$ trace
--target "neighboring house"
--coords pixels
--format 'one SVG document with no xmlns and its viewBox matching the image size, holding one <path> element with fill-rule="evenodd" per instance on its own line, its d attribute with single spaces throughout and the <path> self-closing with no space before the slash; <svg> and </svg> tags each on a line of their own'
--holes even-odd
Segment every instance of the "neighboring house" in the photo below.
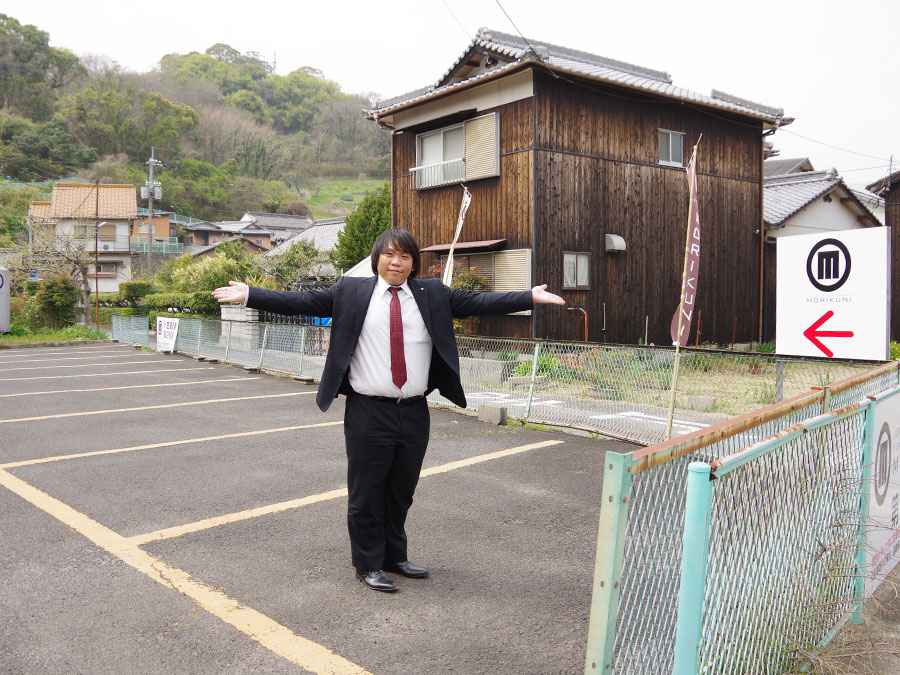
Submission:
<svg viewBox="0 0 900 675">
<path fill-rule="evenodd" d="M 781 111 L 716 91 L 707 96 L 674 86 L 670 74 L 546 43 L 483 29 L 436 84 L 378 104 L 367 116 L 392 131 L 392 224 L 412 230 L 423 249 L 423 275 L 435 270 L 452 241 L 464 181 L 473 196 L 455 258 L 457 268 L 476 268 L 494 290 L 519 290 L 540 282 L 589 313 L 590 334 L 615 342 L 635 342 L 643 338 L 646 319 L 651 342 L 669 343 L 669 324 L 680 294 L 688 199 L 685 168 L 694 144 L 702 134 L 698 163 L 700 207 L 705 228 L 699 300 L 703 340 L 756 339 L 760 329 L 761 298 L 763 134 L 789 122 Z M 480 331 L 488 335 L 578 340 L 583 334 L 581 315 L 557 306 L 530 313 L 480 319 Z"/>
<path fill-rule="evenodd" d="M 770 340 L 775 338 L 777 239 L 787 236 L 882 226 L 878 218 L 833 169 L 829 171 L 815 171 L 803 169 L 799 172 L 765 177 L 764 182 L 764 216 L 766 232 L 764 339 Z"/>
<path fill-rule="evenodd" d="M 285 241 L 266 253 L 265 257 L 274 257 L 284 253 L 297 242 L 303 241 L 312 245 L 319 253 L 318 261 L 311 271 L 311 278 L 322 279 L 332 279 L 338 276 L 338 272 L 330 261 L 330 255 L 337 243 L 339 233 L 343 231 L 346 224 L 344 218 L 316 220 L 313 226 Z"/>
<path fill-rule="evenodd" d="M 253 223 L 260 227 L 271 231 L 273 245 L 279 244 L 295 236 L 299 233 L 313 226 L 314 222 L 311 218 L 304 216 L 297 216 L 285 214 L 258 212 L 247 212 L 242 216 L 241 221 Z"/>
<path fill-rule="evenodd" d="M 217 252 L 218 247 L 230 241 L 235 241 L 235 239 L 226 239 L 212 245 L 192 250 L 191 255 L 195 258 L 205 257 L 213 255 Z M 257 244 L 248 239 L 238 237 L 237 241 L 239 241 L 246 252 L 255 255 L 266 253 L 269 250 Z"/>
<path fill-rule="evenodd" d="M 763 174 L 764 178 L 780 175 L 795 173 L 815 171 L 813 166 L 808 158 L 787 158 L 783 159 L 765 159 L 763 166 Z"/>
<path fill-rule="evenodd" d="M 900 275 L 900 171 L 896 171 L 868 185 L 866 189 L 884 199 L 885 203 L 885 225 L 891 228 L 891 265 L 893 290 L 891 296 L 891 340 L 900 340 L 900 282 L 894 282 Z"/>
<path fill-rule="evenodd" d="M 809 158 L 796 158 L 772 160 L 765 160 L 763 167 L 764 179 L 789 174 L 814 172 L 815 170 Z M 850 189 L 854 194 L 878 220 L 881 224 L 885 224 L 885 204 L 882 198 L 866 190 L 851 188 Z"/>
<path fill-rule="evenodd" d="M 241 238 L 246 239 L 267 250 L 271 248 L 272 243 L 272 232 L 262 228 L 250 222 L 242 221 L 222 221 L 207 223 L 197 223 L 184 226 L 185 238 L 190 240 L 188 244 L 195 250 L 215 245 L 221 242 Z"/>
<path fill-rule="evenodd" d="M 100 184 L 82 183 L 59 182 L 53 186 L 50 202 L 34 202 L 30 205 L 28 219 L 30 240 L 36 248 L 45 250 L 73 245 L 97 256 L 97 263 L 90 266 L 89 279 L 92 292 L 96 284 L 101 292 L 117 292 L 120 282 L 131 280 L 132 258 L 131 239 L 133 226 L 137 217 L 137 191 L 131 184 Z"/>
</svg>

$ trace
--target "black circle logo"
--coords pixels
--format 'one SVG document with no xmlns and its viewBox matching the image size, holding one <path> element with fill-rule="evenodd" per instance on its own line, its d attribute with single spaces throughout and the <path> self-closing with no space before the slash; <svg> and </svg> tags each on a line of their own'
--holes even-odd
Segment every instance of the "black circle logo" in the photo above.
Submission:
<svg viewBox="0 0 900 675">
<path fill-rule="evenodd" d="M 835 291 L 845 283 L 849 276 L 851 268 L 851 260 L 849 251 L 844 243 L 834 238 L 827 238 L 820 241 L 811 249 L 806 262 L 806 273 L 813 286 L 822 291 L 829 292 Z M 829 246 L 837 248 L 837 249 L 821 250 Z"/>
<path fill-rule="evenodd" d="M 4 274 L 0 271 L 0 289 L 3 289 L 6 283 L 6 279 Z"/>
<path fill-rule="evenodd" d="M 890 428 L 888 423 L 884 423 L 879 434 L 877 444 L 875 448 L 874 467 L 874 488 L 876 501 L 879 506 L 883 504 L 885 499 L 890 481 L 892 454 L 892 445 Z"/>
</svg>

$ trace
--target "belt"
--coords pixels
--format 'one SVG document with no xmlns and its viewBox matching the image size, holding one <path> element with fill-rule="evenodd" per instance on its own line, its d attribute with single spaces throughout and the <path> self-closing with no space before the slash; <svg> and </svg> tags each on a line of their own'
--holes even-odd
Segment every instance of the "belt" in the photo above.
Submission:
<svg viewBox="0 0 900 675">
<path fill-rule="evenodd" d="M 354 391 L 351 395 L 355 397 L 359 397 L 375 401 L 386 402 L 398 405 L 410 405 L 425 400 L 425 395 L 397 398 L 391 397 L 366 395 L 358 393 Z"/>
</svg>

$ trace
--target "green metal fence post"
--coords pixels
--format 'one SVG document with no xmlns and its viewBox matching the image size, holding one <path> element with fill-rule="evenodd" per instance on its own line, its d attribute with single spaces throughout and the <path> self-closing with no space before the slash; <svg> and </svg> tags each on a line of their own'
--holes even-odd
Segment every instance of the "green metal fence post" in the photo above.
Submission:
<svg viewBox="0 0 900 675">
<path fill-rule="evenodd" d="M 528 400 L 525 415 L 525 420 L 529 419 L 531 412 L 534 394 L 535 383 L 542 343 L 538 342 L 535 345 L 532 362 L 532 369 Z"/>
<path fill-rule="evenodd" d="M 696 675 L 699 671 L 699 655 L 707 569 L 709 554 L 709 543 L 712 496 L 711 465 L 701 462 L 691 462 L 688 470 L 687 493 L 682 551 L 680 584 L 677 615 L 673 675 Z"/>
<path fill-rule="evenodd" d="M 589 626 L 584 671 L 585 675 L 612 672 L 614 654 L 615 632 L 621 588 L 620 575 L 622 568 L 626 529 L 632 489 L 632 475 L 629 470 L 633 462 L 631 455 L 607 452 L 604 461 L 603 484 L 597 541 Z"/>
<path fill-rule="evenodd" d="M 877 441 L 875 423 L 876 401 L 870 401 L 867 405 L 865 413 L 865 422 L 861 458 L 861 480 L 859 502 L 859 517 L 857 539 L 857 548 L 855 564 L 856 574 L 854 581 L 854 607 L 851 619 L 853 624 L 863 624 L 862 613 L 865 596 L 865 585 L 867 569 L 866 552 L 866 530 L 869 520 L 870 498 L 871 493 L 873 446 Z"/>
</svg>

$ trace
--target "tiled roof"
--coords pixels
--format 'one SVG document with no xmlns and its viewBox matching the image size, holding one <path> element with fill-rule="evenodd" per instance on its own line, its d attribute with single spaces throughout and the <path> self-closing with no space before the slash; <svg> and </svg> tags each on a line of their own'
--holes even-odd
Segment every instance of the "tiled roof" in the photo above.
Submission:
<svg viewBox="0 0 900 675">
<path fill-rule="evenodd" d="M 435 85 L 378 103 L 377 107 L 367 112 L 371 118 L 376 119 L 396 111 L 455 90 L 463 89 L 518 69 L 527 63 L 539 63 L 555 72 L 615 85 L 738 114 L 776 124 L 783 118 L 783 110 L 765 106 L 715 90 L 708 96 L 675 86 L 669 74 L 580 51 L 529 39 L 527 43 L 520 37 L 482 28 L 463 54 Z M 458 82 L 449 82 L 448 78 L 473 49 L 485 51 L 511 61 Z"/>
<path fill-rule="evenodd" d="M 50 211 L 51 201 L 34 201 L 30 203 L 28 213 L 29 218 L 33 221 L 42 221 L 51 220 Z"/>
<path fill-rule="evenodd" d="M 313 226 L 314 222 L 310 217 L 286 214 L 257 212 L 247 212 L 242 219 L 245 222 L 252 222 L 264 228 L 275 229 L 285 229 L 302 230 Z"/>
<path fill-rule="evenodd" d="M 243 234 L 254 235 L 272 235 L 271 231 L 257 226 L 254 222 L 242 221 L 218 221 L 211 224 L 215 226 L 221 231 Z"/>
<path fill-rule="evenodd" d="M 856 202 L 859 209 L 874 220 L 880 222 L 870 210 L 846 185 L 841 177 L 833 169 L 829 171 L 801 172 L 766 178 L 763 182 L 764 191 L 763 198 L 765 222 L 771 226 L 784 225 L 785 221 L 818 198 L 830 192 L 838 186 L 842 187 L 850 199 Z"/>
<path fill-rule="evenodd" d="M 57 218 L 134 219 L 137 215 L 137 195 L 135 187 L 129 184 L 99 184 L 99 204 L 96 185 L 88 183 L 56 183 L 53 188 L 51 198 L 50 217 Z"/>
<path fill-rule="evenodd" d="M 879 195 L 888 190 L 894 185 L 900 182 L 900 171 L 896 171 L 887 176 L 884 177 L 866 186 L 866 189 Z"/>
<path fill-rule="evenodd" d="M 776 176 L 793 173 L 797 173 L 805 171 L 815 171 L 809 159 L 804 157 L 804 158 L 769 159 L 763 162 L 763 171 L 764 177 Z"/>
<path fill-rule="evenodd" d="M 345 220 L 341 218 L 327 221 L 316 221 L 322 222 L 298 234 L 283 242 L 266 253 L 267 258 L 284 254 L 291 246 L 300 241 L 305 241 L 311 244 L 320 252 L 325 252 L 333 250 L 337 242 L 338 234 L 345 228 Z"/>
</svg>

